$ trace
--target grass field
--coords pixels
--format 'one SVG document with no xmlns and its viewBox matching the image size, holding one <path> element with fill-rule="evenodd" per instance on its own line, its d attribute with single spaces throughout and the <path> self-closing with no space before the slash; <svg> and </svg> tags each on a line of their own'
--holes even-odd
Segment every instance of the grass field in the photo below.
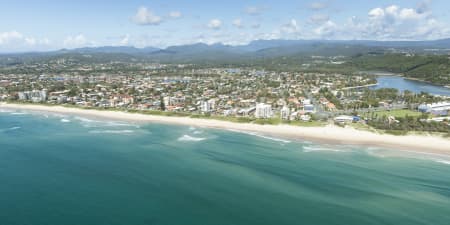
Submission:
<svg viewBox="0 0 450 225">
<path fill-rule="evenodd" d="M 402 109 L 400 110 L 380 111 L 374 112 L 373 111 L 374 115 L 378 115 L 378 117 L 382 117 L 383 115 L 388 116 L 393 116 L 397 118 L 402 117 L 410 116 L 417 117 L 421 116 L 423 114 L 420 112 L 406 109 Z M 364 117 L 370 117 L 372 113 L 365 113 L 361 115 Z"/>
</svg>

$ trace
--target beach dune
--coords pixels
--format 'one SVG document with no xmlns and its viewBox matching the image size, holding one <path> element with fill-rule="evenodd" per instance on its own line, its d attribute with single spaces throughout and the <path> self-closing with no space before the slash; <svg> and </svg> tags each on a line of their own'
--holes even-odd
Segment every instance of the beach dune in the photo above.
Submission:
<svg viewBox="0 0 450 225">
<path fill-rule="evenodd" d="M 395 149 L 447 156 L 450 156 L 450 139 L 432 135 L 413 135 L 397 136 L 385 134 L 379 134 L 367 131 L 363 131 L 348 127 L 344 128 L 332 125 L 321 127 L 303 127 L 287 125 L 263 125 L 244 123 L 237 123 L 207 119 L 201 119 L 182 117 L 172 117 L 110 111 L 104 111 L 88 110 L 58 106 L 29 105 L 1 103 L 0 107 L 5 109 L 26 110 L 80 115 L 92 117 L 96 117 L 137 122 L 166 123 L 211 128 L 231 130 L 237 130 L 247 132 L 256 132 L 261 134 L 265 134 L 277 137 L 282 137 L 306 140 L 336 144 L 343 144 L 364 145 Z"/>
</svg>

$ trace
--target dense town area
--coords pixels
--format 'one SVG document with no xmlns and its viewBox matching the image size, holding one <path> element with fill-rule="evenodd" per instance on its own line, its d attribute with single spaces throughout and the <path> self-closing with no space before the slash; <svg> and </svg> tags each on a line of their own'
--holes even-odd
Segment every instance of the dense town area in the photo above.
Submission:
<svg viewBox="0 0 450 225">
<path fill-rule="evenodd" d="M 449 132 L 448 117 L 450 102 L 448 96 L 436 96 L 425 93 L 401 92 L 391 88 L 373 89 L 377 82 L 376 77 L 370 74 L 354 74 L 269 71 L 262 69 L 220 67 L 204 68 L 189 64 L 129 63 L 104 63 L 76 65 L 72 62 L 57 61 L 47 64 L 33 64 L 17 68 L 11 67 L 0 70 L 0 101 L 72 106 L 175 116 L 185 116 L 220 119 L 238 122 L 250 122 L 267 124 L 290 123 L 296 125 L 321 125 L 331 122 L 341 125 L 365 126 L 397 133 L 413 131 Z"/>
</svg>

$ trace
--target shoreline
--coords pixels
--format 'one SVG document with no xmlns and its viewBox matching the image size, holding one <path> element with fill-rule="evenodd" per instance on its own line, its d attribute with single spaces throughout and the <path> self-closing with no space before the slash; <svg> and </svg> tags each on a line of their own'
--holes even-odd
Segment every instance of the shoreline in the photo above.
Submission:
<svg viewBox="0 0 450 225">
<path fill-rule="evenodd" d="M 377 83 L 373 84 L 369 84 L 357 86 L 349 87 L 345 87 L 338 90 L 340 91 L 345 90 L 349 90 L 362 88 L 371 87 L 379 85 L 378 81 Z"/>
<path fill-rule="evenodd" d="M 23 110 L 78 115 L 134 122 L 150 123 L 169 124 L 201 127 L 233 131 L 254 132 L 260 134 L 264 134 L 276 137 L 282 137 L 329 144 L 359 145 L 364 146 L 371 146 L 399 150 L 437 154 L 445 156 L 450 156 L 450 139 L 437 136 L 413 135 L 397 136 L 386 134 L 378 134 L 367 131 L 363 131 L 348 127 L 344 128 L 332 125 L 321 127 L 302 127 L 290 125 L 262 125 L 246 123 L 239 123 L 209 119 L 204 119 L 181 117 L 174 117 L 111 111 L 107 111 L 89 110 L 59 106 L 29 105 L 0 103 L 0 109 Z"/>
</svg>

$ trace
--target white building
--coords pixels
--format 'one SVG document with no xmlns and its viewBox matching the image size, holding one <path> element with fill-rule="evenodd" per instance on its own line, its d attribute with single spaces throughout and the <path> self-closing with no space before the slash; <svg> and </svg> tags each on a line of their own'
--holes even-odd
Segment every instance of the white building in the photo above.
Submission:
<svg viewBox="0 0 450 225">
<path fill-rule="evenodd" d="M 440 114 L 445 115 L 449 114 L 447 113 L 450 109 L 450 102 L 438 102 L 440 103 L 424 104 L 420 105 L 418 108 L 419 111 L 424 112 L 435 114 Z"/>
<path fill-rule="evenodd" d="M 211 99 L 207 101 L 202 101 L 200 107 L 202 112 L 210 112 L 215 109 L 215 100 L 213 99 Z"/>
<path fill-rule="evenodd" d="M 311 100 L 309 99 L 303 99 L 302 102 L 304 105 L 308 105 L 311 104 Z"/>
<path fill-rule="evenodd" d="M 177 106 L 185 103 L 185 99 L 186 100 L 184 96 L 182 97 L 171 97 L 167 96 L 163 98 L 165 106 Z"/>
<path fill-rule="evenodd" d="M 290 114 L 290 110 L 287 106 L 283 106 L 283 108 L 282 108 L 280 113 L 281 117 L 281 119 L 285 120 L 289 120 Z"/>
<path fill-rule="evenodd" d="M 311 120 L 311 116 L 309 115 L 304 114 L 306 115 L 301 115 L 300 118 L 302 121 L 307 122 Z"/>
<path fill-rule="evenodd" d="M 237 112 L 237 113 L 241 115 L 246 117 L 250 115 L 249 114 L 253 112 L 253 110 L 254 112 L 256 108 L 254 107 L 249 107 L 251 108 L 241 109 Z"/>
<path fill-rule="evenodd" d="M 30 100 L 33 102 L 42 102 L 47 100 L 47 91 L 45 88 L 44 90 L 38 91 L 37 90 L 21 92 L 18 93 L 19 100 L 27 101 Z"/>
<path fill-rule="evenodd" d="M 273 115 L 273 113 L 271 105 L 262 103 L 258 103 L 256 106 L 255 117 L 258 118 L 271 118 Z"/>
<path fill-rule="evenodd" d="M 307 113 L 314 113 L 315 111 L 314 105 L 310 104 L 306 104 L 302 107 L 304 107 L 304 111 Z"/>
</svg>

